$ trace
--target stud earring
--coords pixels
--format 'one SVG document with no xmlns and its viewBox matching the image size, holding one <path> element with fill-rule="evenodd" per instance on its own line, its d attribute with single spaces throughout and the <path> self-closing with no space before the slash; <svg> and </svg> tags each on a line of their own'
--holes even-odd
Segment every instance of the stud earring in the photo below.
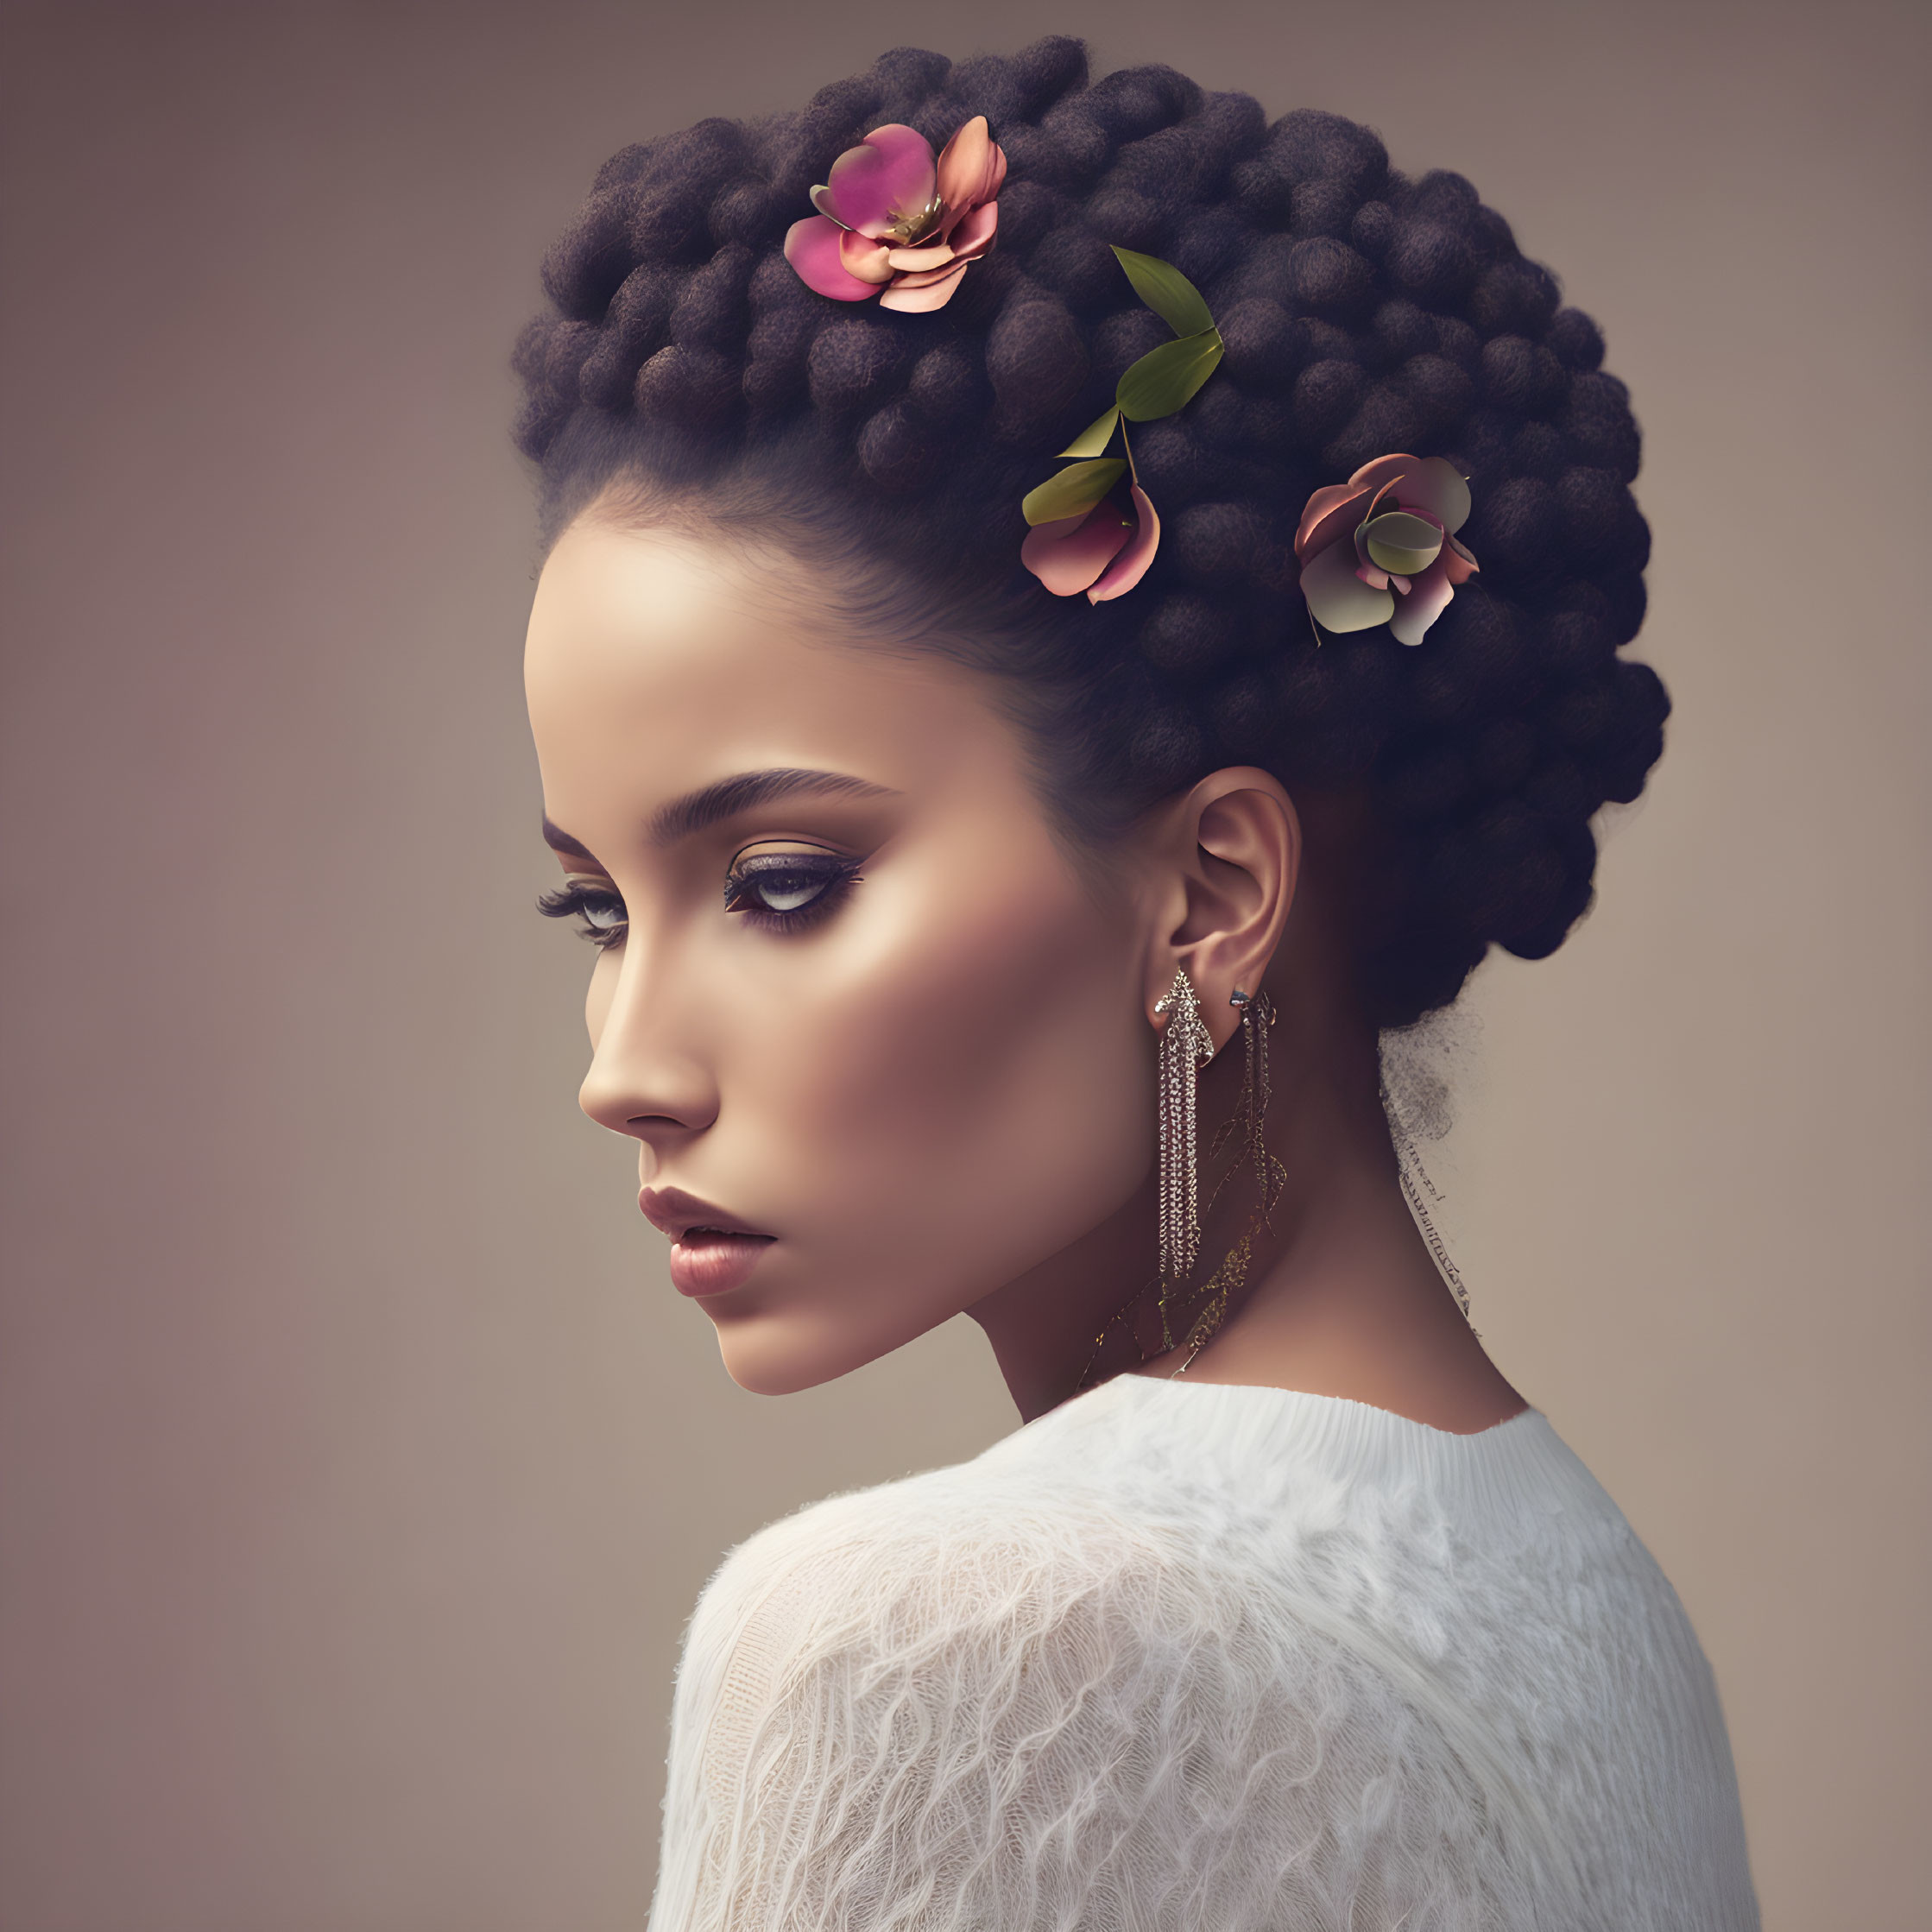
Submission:
<svg viewBox="0 0 1932 1932">
<path fill-rule="evenodd" d="M 1159 1063 L 1159 1265 L 1164 1283 L 1184 1280 L 1198 1259 L 1201 1243 L 1198 1202 L 1196 1093 L 1198 1070 L 1214 1057 L 1213 1041 L 1201 1016 L 1196 992 L 1184 967 L 1178 970 L 1168 993 L 1156 1002 L 1154 1011 L 1169 1016 L 1160 1039 Z"/>
</svg>

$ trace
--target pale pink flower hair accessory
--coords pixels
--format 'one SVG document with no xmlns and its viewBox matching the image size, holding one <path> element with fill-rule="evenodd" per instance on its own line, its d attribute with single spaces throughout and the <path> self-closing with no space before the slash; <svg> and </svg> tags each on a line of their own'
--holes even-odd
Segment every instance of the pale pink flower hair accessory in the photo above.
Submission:
<svg viewBox="0 0 1932 1932">
<path fill-rule="evenodd" d="M 1021 545 L 1021 562 L 1056 596 L 1085 594 L 1094 604 L 1117 597 L 1137 586 L 1153 562 L 1161 534 L 1159 517 L 1135 469 L 1127 424 L 1159 420 L 1184 409 L 1214 372 L 1224 353 L 1223 342 L 1203 296 L 1180 271 L 1164 261 L 1114 245 L 1113 250 L 1139 297 L 1169 325 L 1174 338 L 1140 357 L 1118 380 L 1114 402 L 1059 455 L 1076 460 L 1026 495 L 1020 508 L 1031 531 Z M 1134 515 L 1127 516 L 1109 494 L 1125 476 Z M 1106 455 L 1117 433 L 1124 453 L 1118 458 Z"/>
<path fill-rule="evenodd" d="M 877 297 L 884 308 L 910 312 L 936 311 L 949 302 L 968 266 L 991 246 L 998 223 L 996 198 L 1007 172 L 1005 154 L 991 138 L 987 117 L 976 115 L 959 128 L 936 157 L 927 140 L 912 127 L 893 123 L 875 129 L 833 162 L 827 182 L 812 188 L 811 198 L 818 213 L 795 223 L 787 232 L 783 252 L 799 275 L 816 292 L 834 299 L 857 301 Z"/>
<path fill-rule="evenodd" d="M 1447 459 L 1392 452 L 1360 467 L 1346 483 L 1319 489 L 1309 498 L 1298 526 L 1294 549 L 1304 565 L 1298 580 L 1316 625 L 1340 634 L 1387 623 L 1398 643 L 1417 646 L 1453 598 L 1455 588 L 1479 569 L 1475 558 L 1454 535 L 1468 518 L 1472 505 L 1467 481 Z"/>
</svg>

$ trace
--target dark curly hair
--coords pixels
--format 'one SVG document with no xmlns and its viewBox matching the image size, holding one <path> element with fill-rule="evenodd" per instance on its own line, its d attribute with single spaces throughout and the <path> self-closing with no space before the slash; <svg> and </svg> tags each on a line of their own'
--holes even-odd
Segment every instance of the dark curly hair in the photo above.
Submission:
<svg viewBox="0 0 1932 1932">
<path fill-rule="evenodd" d="M 1650 667 L 1617 656 L 1642 622 L 1649 531 L 1630 493 L 1640 445 L 1623 383 L 1601 370 L 1601 335 L 1459 174 L 1396 173 L 1374 132 L 1329 113 L 1299 109 L 1269 124 L 1256 100 L 1149 66 L 1089 81 L 1083 43 L 1051 37 L 1007 60 L 898 50 L 792 113 L 748 124 L 716 118 L 615 155 L 543 270 L 554 311 L 528 326 L 515 358 L 527 390 L 517 440 L 540 467 L 548 534 L 606 491 L 631 491 L 646 515 L 690 511 L 769 531 L 841 572 L 874 630 L 944 650 L 1005 679 L 1059 820 L 1094 841 L 1221 765 L 1257 763 L 1294 788 L 1355 792 L 1370 808 L 1355 908 L 1358 991 L 1377 1023 L 1400 1026 L 1451 1000 L 1493 942 L 1525 958 L 1549 955 L 1591 901 L 1596 809 L 1635 797 L 1660 752 L 1669 698 Z M 898 313 L 816 295 L 784 260 L 782 240 L 835 156 L 881 123 L 908 123 L 938 147 L 969 116 L 985 114 L 1009 160 L 995 245 L 938 313 Z M 1108 244 L 1162 256 L 1200 286 L 1227 343 L 1222 367 L 1184 413 L 1135 432 L 1137 464 L 1165 528 L 1154 567 L 1134 591 L 1103 605 L 1051 596 L 1020 565 L 1020 496 L 1054 470 L 1054 453 L 1108 404 L 1121 371 L 1169 332 L 1133 294 Z M 1308 495 L 1389 451 L 1447 456 L 1470 477 L 1474 509 L 1462 534 L 1482 566 L 1414 649 L 1380 628 L 1316 641 L 1298 587 L 1292 534 Z"/>
</svg>

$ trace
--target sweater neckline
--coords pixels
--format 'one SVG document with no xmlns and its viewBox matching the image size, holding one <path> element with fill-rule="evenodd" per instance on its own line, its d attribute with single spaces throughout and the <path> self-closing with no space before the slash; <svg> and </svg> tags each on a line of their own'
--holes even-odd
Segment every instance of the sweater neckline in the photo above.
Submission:
<svg viewBox="0 0 1932 1932">
<path fill-rule="evenodd" d="M 1163 1443 L 1183 1448 L 1196 1468 L 1220 1463 L 1250 1500 L 1304 1491 L 1310 1478 L 1429 1496 L 1462 1518 L 1520 1523 L 1525 1516 L 1582 1506 L 1614 1508 L 1588 1471 L 1534 1405 L 1475 1433 L 1448 1431 L 1355 1399 L 1264 1385 L 1196 1383 L 1123 1373 L 1064 1403 L 1023 1430 L 1118 1431 L 1124 1452 Z"/>
<path fill-rule="evenodd" d="M 1391 1410 L 1355 1398 L 1291 1389 L 1278 1386 L 1226 1383 L 1190 1379 L 1177 1375 L 1137 1375 L 1129 1372 L 1112 1379 L 1122 1382 L 1164 1386 L 1178 1392 L 1214 1390 L 1241 1391 L 1260 1397 L 1285 1397 L 1299 1403 L 1342 1405 L 1344 1409 L 1365 1411 L 1367 1417 L 1386 1418 L 1391 1424 L 1422 1432 L 1424 1436 L 1467 1441 L 1489 1436 L 1528 1415 L 1538 1413 L 1531 1405 L 1478 1431 L 1446 1430 Z"/>
</svg>

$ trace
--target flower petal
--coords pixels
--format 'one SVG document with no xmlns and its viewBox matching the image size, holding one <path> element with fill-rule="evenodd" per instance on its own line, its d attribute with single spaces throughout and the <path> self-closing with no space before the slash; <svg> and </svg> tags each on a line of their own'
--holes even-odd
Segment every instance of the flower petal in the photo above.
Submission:
<svg viewBox="0 0 1932 1932">
<path fill-rule="evenodd" d="M 922 273 L 950 266 L 955 256 L 955 249 L 943 243 L 930 246 L 894 248 L 887 251 L 886 258 L 893 270 L 902 273 Z"/>
<path fill-rule="evenodd" d="M 940 152 L 936 165 L 937 193 L 950 209 L 964 212 L 985 199 L 990 183 L 994 150 L 986 117 L 981 114 L 967 121 L 957 130 Z"/>
<path fill-rule="evenodd" d="M 917 130 L 900 123 L 888 123 L 868 133 L 859 145 L 844 151 L 832 164 L 824 188 L 813 195 L 814 205 L 845 226 L 875 238 L 886 235 L 898 221 L 925 211 L 935 195 L 936 166 L 931 146 Z"/>
<path fill-rule="evenodd" d="M 1439 557 L 1428 571 L 1417 578 L 1409 594 L 1399 600 L 1390 627 L 1392 636 L 1405 646 L 1420 645 L 1428 629 L 1453 599 L 1454 591 L 1445 559 Z"/>
<path fill-rule="evenodd" d="M 1392 453 L 1374 459 L 1359 468 L 1349 479 L 1350 485 L 1373 493 L 1419 466 L 1419 459 L 1407 453 Z"/>
<path fill-rule="evenodd" d="M 948 304 L 969 264 L 961 262 L 950 268 L 919 275 L 897 277 L 880 297 L 881 307 L 902 313 L 925 313 L 938 309 Z"/>
<path fill-rule="evenodd" d="M 997 225 L 997 203 L 989 201 L 975 205 L 951 231 L 949 238 L 953 255 L 963 259 L 970 259 L 984 253 L 991 244 Z"/>
<path fill-rule="evenodd" d="M 980 199 L 982 203 L 996 199 L 1001 189 L 1007 173 L 1007 160 L 1002 147 L 995 142 L 992 146 L 992 156 L 985 186 Z"/>
<path fill-rule="evenodd" d="M 1084 513 L 1033 527 L 1021 546 L 1021 562 L 1056 596 L 1071 596 L 1089 589 L 1127 543 L 1130 531 L 1115 506 L 1104 501 Z"/>
<path fill-rule="evenodd" d="M 1453 536 L 1449 539 L 1443 554 L 1443 560 L 1451 585 L 1459 585 L 1478 571 L 1479 565 L 1472 553 Z"/>
<path fill-rule="evenodd" d="M 845 231 L 840 237 L 840 260 L 848 275 L 874 287 L 888 282 L 893 278 L 892 253 L 883 244 L 856 232 Z"/>
<path fill-rule="evenodd" d="M 1438 518 L 1448 534 L 1459 529 L 1470 514 L 1471 500 L 1467 481 L 1444 458 L 1431 458 L 1422 461 L 1399 477 L 1394 494 L 1401 507 L 1424 511 Z"/>
<path fill-rule="evenodd" d="M 1293 545 L 1297 554 L 1305 560 L 1329 546 L 1352 528 L 1359 518 L 1349 514 L 1366 499 L 1367 492 L 1352 484 L 1326 486 L 1312 494 L 1304 508 Z"/>
<path fill-rule="evenodd" d="M 1353 546 L 1344 540 L 1319 552 L 1304 565 L 1299 583 L 1315 620 L 1329 630 L 1343 633 L 1368 628 L 1389 620 L 1396 607 L 1393 595 L 1386 590 L 1375 590 L 1360 582 L 1354 574 Z"/>
<path fill-rule="evenodd" d="M 1148 496 L 1137 483 L 1132 486 L 1132 497 L 1137 520 L 1131 539 L 1087 593 L 1091 603 L 1110 600 L 1135 587 L 1154 559 L 1160 537 L 1159 520 Z"/>
<path fill-rule="evenodd" d="M 830 218 L 821 215 L 805 218 L 789 228 L 783 248 L 786 257 L 806 285 L 823 295 L 843 300 L 862 300 L 878 293 L 876 286 L 854 277 L 842 263 L 842 248 L 845 232 Z"/>
<path fill-rule="evenodd" d="M 938 268 L 906 272 L 895 275 L 894 285 L 903 288 L 916 289 L 931 287 L 951 278 L 968 264 L 954 260 L 949 260 Z"/>
</svg>

